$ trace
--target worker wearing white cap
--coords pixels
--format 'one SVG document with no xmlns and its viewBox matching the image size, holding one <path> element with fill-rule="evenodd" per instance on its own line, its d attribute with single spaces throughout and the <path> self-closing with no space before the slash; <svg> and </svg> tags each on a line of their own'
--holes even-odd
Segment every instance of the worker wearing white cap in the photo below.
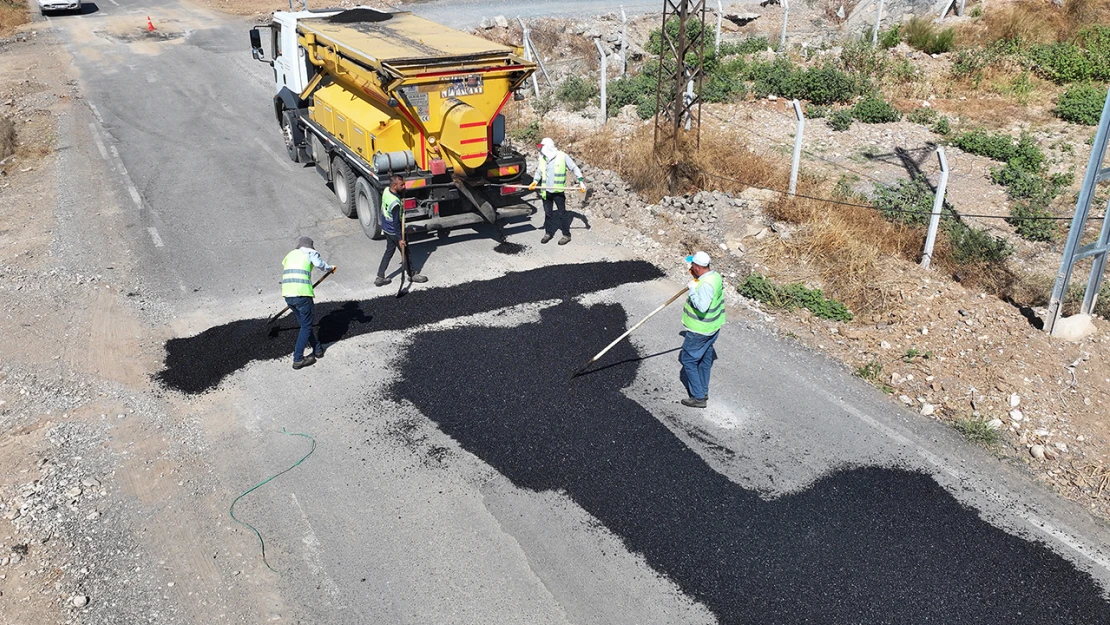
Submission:
<svg viewBox="0 0 1110 625">
<path fill-rule="evenodd" d="M 699 251 L 685 258 L 694 279 L 688 283 L 688 297 L 683 310 L 683 323 L 686 329 L 685 338 L 679 358 L 682 368 L 682 378 L 689 396 L 681 401 L 683 405 L 695 408 L 707 407 L 710 371 L 716 356 L 714 345 L 720 329 L 726 322 L 723 281 L 722 275 L 710 268 L 711 259 L 705 251 Z"/>
<path fill-rule="evenodd" d="M 541 196 L 545 213 L 544 235 L 540 242 L 544 244 L 550 241 L 558 229 L 564 234 L 557 244 L 564 245 L 571 241 L 570 222 L 566 213 L 566 202 L 565 191 L 567 187 L 567 174 L 569 169 L 575 176 L 581 193 L 586 193 L 583 175 L 574 161 L 562 151 L 557 150 L 551 138 L 544 138 L 537 146 L 541 152 L 533 181 L 528 188 L 533 191 L 538 185 L 542 185 Z"/>
</svg>

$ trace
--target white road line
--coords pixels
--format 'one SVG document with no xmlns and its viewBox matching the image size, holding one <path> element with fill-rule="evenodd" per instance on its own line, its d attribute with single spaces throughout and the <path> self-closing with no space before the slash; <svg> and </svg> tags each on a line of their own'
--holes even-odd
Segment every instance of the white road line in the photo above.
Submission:
<svg viewBox="0 0 1110 625">
<path fill-rule="evenodd" d="M 106 148 L 100 137 L 96 128 L 96 124 L 90 121 L 89 127 L 97 147 L 103 159 L 108 160 L 109 156 Z"/>
<path fill-rule="evenodd" d="M 103 125 L 104 121 L 97 107 L 90 101 L 86 100 L 87 103 L 94 116 L 101 125 Z"/>
<path fill-rule="evenodd" d="M 109 0 L 112 4 L 118 7 L 119 6 L 120 6 L 118 2 L 115 0 Z"/>
<path fill-rule="evenodd" d="M 287 158 L 284 158 L 280 156 L 275 152 L 263 141 L 259 138 L 255 136 L 255 141 L 276 161 L 284 168 L 288 171 L 293 171 L 293 168 Z"/>
<path fill-rule="evenodd" d="M 147 230 L 150 235 L 155 246 L 160 248 L 165 246 L 156 228 L 152 227 L 148 227 Z"/>
<path fill-rule="evenodd" d="M 139 210 L 143 210 L 143 203 L 142 198 L 127 171 L 117 150 L 114 145 L 109 145 L 108 147 L 116 164 L 123 176 L 127 186 L 129 194 Z"/>
<path fill-rule="evenodd" d="M 292 499 L 305 523 L 307 530 L 302 542 L 306 547 L 305 561 L 314 576 L 321 577 L 324 590 L 336 600 L 340 595 L 339 588 L 322 566 L 320 554 L 320 542 L 311 525 L 308 518 L 295 493 L 289 493 Z"/>
</svg>

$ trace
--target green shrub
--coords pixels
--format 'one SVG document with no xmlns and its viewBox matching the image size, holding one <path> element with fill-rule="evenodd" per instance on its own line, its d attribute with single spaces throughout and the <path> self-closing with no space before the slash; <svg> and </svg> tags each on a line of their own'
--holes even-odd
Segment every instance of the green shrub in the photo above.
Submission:
<svg viewBox="0 0 1110 625">
<path fill-rule="evenodd" d="M 753 82 L 753 92 L 760 97 L 765 97 L 772 94 L 787 97 L 787 93 L 793 93 L 793 82 L 796 69 L 793 63 L 787 57 L 779 57 L 770 62 L 757 62 L 745 67 L 745 78 Z"/>
<path fill-rule="evenodd" d="M 650 99 L 650 109 L 654 110 L 656 95 L 656 78 L 645 73 L 645 71 L 635 75 L 629 75 L 610 82 L 607 86 L 607 111 L 609 116 L 616 116 L 622 107 L 632 104 L 636 105 L 638 110 L 641 105 Z"/>
<path fill-rule="evenodd" d="M 854 317 L 844 304 L 834 299 L 827 298 L 820 289 L 811 289 L 800 283 L 796 283 L 784 286 L 776 285 L 770 280 L 758 274 L 752 274 L 737 288 L 741 295 L 767 304 L 773 307 L 788 310 L 803 308 L 810 310 L 816 317 L 838 321 L 850 321 Z"/>
<path fill-rule="evenodd" d="M 557 91 L 557 97 L 562 101 L 569 105 L 575 111 L 581 110 L 587 106 L 591 100 L 597 97 L 599 93 L 598 85 L 592 81 L 573 75 L 563 81 Z"/>
<path fill-rule="evenodd" d="M 542 139 L 542 129 L 539 120 L 533 120 L 525 126 L 521 128 L 517 128 L 509 132 L 510 137 L 520 141 L 526 146 L 536 144 Z"/>
<path fill-rule="evenodd" d="M 856 75 L 879 78 L 889 70 L 890 58 L 886 51 L 871 45 L 869 34 L 865 34 L 862 38 L 849 40 L 845 42 L 838 60 L 841 68 L 845 71 Z"/>
<path fill-rule="evenodd" d="M 928 54 L 939 54 L 948 52 L 954 47 L 955 39 L 955 32 L 954 28 L 939 29 L 927 18 L 916 16 L 903 26 L 901 30 L 903 38 L 910 46 Z"/>
<path fill-rule="evenodd" d="M 1043 76 L 1060 84 L 1095 80 L 1102 81 L 1110 80 L 1110 26 L 1099 25 L 1082 29 L 1071 41 L 1030 46 L 1028 55 L 1037 71 Z"/>
<path fill-rule="evenodd" d="M 660 29 L 655 29 L 650 32 L 648 40 L 644 47 L 646 51 L 654 55 L 659 55 L 662 47 L 662 35 Z M 686 37 L 688 41 L 697 36 L 707 34 L 711 37 L 714 33 L 703 33 L 703 24 L 697 20 L 688 20 L 687 27 Z M 681 20 L 676 17 L 672 17 L 665 25 L 669 38 L 673 41 L 678 41 Z M 711 38 L 707 49 L 712 50 L 712 42 Z"/>
<path fill-rule="evenodd" d="M 741 99 L 747 94 L 747 84 L 737 75 L 719 71 L 711 73 L 703 85 L 702 92 L 703 101 L 716 103 L 733 101 Z"/>
<path fill-rule="evenodd" d="M 881 49 L 889 49 L 895 47 L 901 40 L 901 24 L 895 24 L 892 28 L 880 31 L 878 35 L 878 44 Z"/>
<path fill-rule="evenodd" d="M 953 256 L 953 260 L 960 265 L 983 264 L 998 264 L 1003 262 L 1013 253 L 1013 248 L 1005 239 L 992 235 L 984 229 L 972 228 L 961 222 L 949 219 L 946 227 Z"/>
<path fill-rule="evenodd" d="M 785 97 L 808 100 L 814 104 L 823 105 L 848 102 L 857 94 L 857 81 L 848 74 L 834 67 L 828 65 L 820 67 L 809 68 L 798 72 L 794 72 L 788 84 L 788 91 L 778 94 Z"/>
<path fill-rule="evenodd" d="M 927 126 L 935 122 L 939 114 L 936 110 L 930 107 L 919 107 L 906 114 L 906 120 L 912 123 L 919 124 Z"/>
<path fill-rule="evenodd" d="M 1093 126 L 1099 123 L 1101 115 L 1107 96 L 1107 89 L 1087 83 L 1070 87 L 1059 97 L 1054 112 L 1058 118 L 1073 123 Z"/>
<path fill-rule="evenodd" d="M 936 194 L 922 175 L 910 179 L 901 179 L 892 185 L 876 183 L 871 200 L 872 205 L 879 209 L 885 218 L 894 222 L 912 225 L 926 225 L 930 218 Z M 947 201 L 942 208 L 942 213 L 951 216 L 956 215 Z"/>
<path fill-rule="evenodd" d="M 941 116 L 929 127 L 932 131 L 938 134 L 946 136 L 951 133 L 951 127 L 950 122 L 947 116 Z"/>
<path fill-rule="evenodd" d="M 967 132 L 962 133 L 953 139 L 953 145 L 966 152 L 1005 162 L 1012 158 L 1016 152 L 1016 145 L 1013 139 L 1008 135 L 990 133 L 982 128 L 978 128 Z"/>
<path fill-rule="evenodd" d="M 887 123 L 896 122 L 901 119 L 901 113 L 884 100 L 874 97 L 867 97 L 856 104 L 852 109 L 852 116 L 862 122 L 867 123 Z"/>
<path fill-rule="evenodd" d="M 804 106 L 804 114 L 807 119 L 819 119 L 827 117 L 831 111 L 830 107 L 826 106 L 814 105 L 807 103 Z"/>
<path fill-rule="evenodd" d="M 882 365 L 878 360 L 873 360 L 855 370 L 855 375 L 860 378 L 870 382 L 875 382 L 879 380 L 883 369 Z"/>
<path fill-rule="evenodd" d="M 1026 202 L 1017 202 L 1011 209 L 1010 215 L 1006 221 L 1012 225 L 1019 236 L 1032 241 L 1050 242 L 1055 240 L 1059 233 L 1059 221 L 1044 218 L 1054 216 L 1047 209 L 1034 203 Z"/>
<path fill-rule="evenodd" d="M 835 131 L 843 132 L 849 130 L 853 122 L 853 118 L 850 110 L 846 109 L 839 109 L 829 114 L 826 124 Z"/>
<path fill-rule="evenodd" d="M 722 41 L 719 56 L 722 57 L 733 55 L 747 55 L 761 52 L 767 50 L 770 46 L 765 36 L 759 36 L 757 37 L 751 37 L 738 42 L 728 42 Z"/>
</svg>

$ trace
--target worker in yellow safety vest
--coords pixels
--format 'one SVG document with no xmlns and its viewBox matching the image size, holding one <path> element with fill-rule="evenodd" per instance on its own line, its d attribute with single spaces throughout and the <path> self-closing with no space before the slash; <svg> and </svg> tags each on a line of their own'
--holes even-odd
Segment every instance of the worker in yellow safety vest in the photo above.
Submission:
<svg viewBox="0 0 1110 625">
<path fill-rule="evenodd" d="M 582 172 L 574 161 L 563 152 L 556 149 L 552 139 L 544 138 L 537 146 L 541 152 L 533 181 L 528 188 L 534 191 L 539 185 L 545 216 L 544 228 L 545 233 L 540 242 L 544 245 L 551 240 L 557 230 L 562 230 L 563 236 L 557 244 L 564 245 L 571 241 L 570 220 L 566 212 L 566 200 L 567 176 L 568 170 L 574 173 L 581 193 L 586 193 L 586 188 Z"/>
<path fill-rule="evenodd" d="M 721 274 L 710 268 L 710 258 L 706 252 L 699 251 L 693 255 L 685 257 L 693 279 L 688 285 L 688 297 L 684 307 L 682 319 L 686 332 L 679 360 L 682 365 L 682 379 L 689 396 L 681 401 L 684 406 L 704 409 L 707 405 L 710 373 L 716 355 L 714 344 L 726 319 L 723 280 Z"/>
<path fill-rule="evenodd" d="M 313 364 L 323 356 L 325 348 L 317 339 L 312 329 L 315 315 L 314 304 L 314 291 L 311 278 L 312 269 L 315 267 L 325 272 L 334 272 L 338 268 L 325 262 L 314 248 L 314 241 L 310 238 L 302 235 L 297 242 L 297 248 L 289 252 L 282 261 L 283 269 L 281 284 L 282 295 L 299 324 L 300 328 L 295 345 L 293 357 L 293 369 L 299 369 Z M 307 345 L 311 345 L 314 351 L 306 358 L 303 353 Z"/>
</svg>

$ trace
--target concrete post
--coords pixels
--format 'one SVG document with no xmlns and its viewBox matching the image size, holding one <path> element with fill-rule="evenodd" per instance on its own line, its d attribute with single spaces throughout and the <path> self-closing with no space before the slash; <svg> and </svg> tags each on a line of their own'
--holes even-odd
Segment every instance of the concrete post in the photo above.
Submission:
<svg viewBox="0 0 1110 625">
<path fill-rule="evenodd" d="M 800 164 L 800 159 L 803 142 L 803 136 L 805 120 L 802 108 L 798 100 L 794 99 L 792 103 L 796 117 L 796 134 L 795 138 L 788 192 L 790 196 L 795 196 Z"/>
<path fill-rule="evenodd" d="M 605 51 L 601 43 L 600 39 L 593 39 L 600 56 L 600 100 L 601 124 L 604 125 L 607 123 L 607 64 Z"/>
<path fill-rule="evenodd" d="M 622 77 L 626 75 L 627 71 L 627 59 L 628 55 L 627 48 L 627 38 L 626 34 L 627 28 L 627 17 L 624 9 L 622 5 L 621 10 L 622 24 L 620 44 L 621 50 L 621 69 L 620 76 Z"/>
<path fill-rule="evenodd" d="M 722 29 L 723 9 L 721 0 L 717 0 L 717 19 L 715 39 L 715 56 L 719 57 L 720 53 L 721 33 Z"/>
<path fill-rule="evenodd" d="M 781 53 L 785 51 L 785 46 L 787 30 L 789 7 L 788 0 L 781 0 L 783 11 L 782 25 L 779 46 L 779 52 Z"/>
<path fill-rule="evenodd" d="M 872 34 L 872 47 L 877 46 L 877 39 L 884 7 L 884 0 L 879 0 L 877 13 Z"/>
<path fill-rule="evenodd" d="M 923 255 L 920 264 L 922 268 L 929 269 L 942 212 L 949 172 L 943 148 L 937 148 L 937 155 L 941 170 L 940 178 L 937 188 Z"/>
</svg>

